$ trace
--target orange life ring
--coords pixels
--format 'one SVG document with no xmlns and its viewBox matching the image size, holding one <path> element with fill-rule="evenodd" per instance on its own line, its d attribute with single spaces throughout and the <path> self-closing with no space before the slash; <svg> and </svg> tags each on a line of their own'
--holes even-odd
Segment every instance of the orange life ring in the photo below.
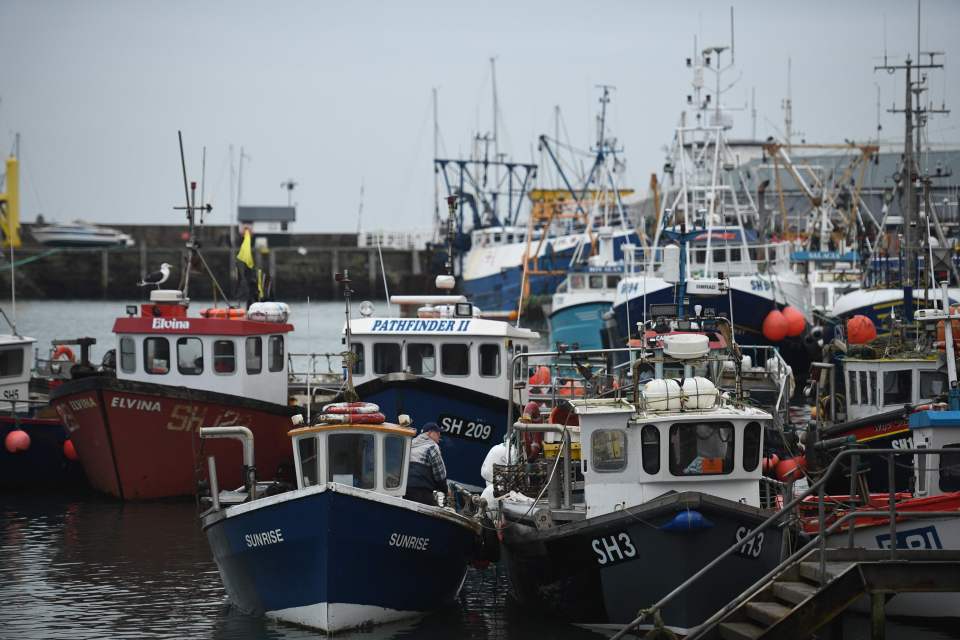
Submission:
<svg viewBox="0 0 960 640">
<path fill-rule="evenodd" d="M 75 354 L 69 346 L 59 344 L 53 352 L 51 360 L 58 360 L 65 359 L 72 363 L 76 362 Z"/>
<path fill-rule="evenodd" d="M 387 420 L 384 414 L 378 412 L 376 413 L 361 413 L 339 414 L 322 414 L 317 417 L 316 422 L 321 423 L 348 424 L 382 424 Z"/>
<path fill-rule="evenodd" d="M 216 319 L 229 319 L 233 320 L 246 319 L 246 314 L 245 310 L 237 308 L 209 308 L 201 311 L 200 315 L 205 318 Z"/>
<path fill-rule="evenodd" d="M 323 407 L 323 413 L 328 414 L 370 414 L 379 412 L 380 408 L 377 404 L 365 402 L 342 402 L 328 404 Z"/>
</svg>

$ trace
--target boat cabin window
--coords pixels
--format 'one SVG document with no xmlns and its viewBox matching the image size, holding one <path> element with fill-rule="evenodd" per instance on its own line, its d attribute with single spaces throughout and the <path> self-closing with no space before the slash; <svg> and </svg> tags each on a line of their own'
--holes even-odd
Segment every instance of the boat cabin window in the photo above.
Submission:
<svg viewBox="0 0 960 640">
<path fill-rule="evenodd" d="M 912 402 L 912 371 L 908 369 L 896 371 L 886 371 L 883 375 L 883 405 L 904 404 Z"/>
<path fill-rule="evenodd" d="M 246 372 L 249 374 L 259 374 L 262 370 L 262 364 L 263 360 L 262 353 L 262 341 L 260 337 L 255 336 L 246 338 L 245 345 Z"/>
<path fill-rule="evenodd" d="M 565 280 L 564 281 L 560 283 L 556 290 L 556 293 L 566 293 L 568 288 L 568 282 L 569 281 Z"/>
<path fill-rule="evenodd" d="M 235 343 L 231 340 L 215 340 L 213 346 L 213 358 L 214 372 L 218 374 L 233 374 L 236 368 L 235 361 Z"/>
<path fill-rule="evenodd" d="M 691 423 L 676 423 L 670 427 L 670 472 L 677 476 L 730 474 L 734 467 L 734 426 L 728 422 Z"/>
<path fill-rule="evenodd" d="M 741 248 L 730 248 L 730 262 L 741 262 Z"/>
<path fill-rule="evenodd" d="M 328 474 L 327 481 L 365 489 L 373 489 L 375 485 L 375 438 L 374 434 L 345 433 L 327 435 L 328 461 Z"/>
<path fill-rule="evenodd" d="M 402 483 L 404 467 L 407 456 L 405 452 L 405 438 L 401 436 L 388 436 L 384 437 L 383 442 L 384 472 L 384 488 L 389 489 L 399 487 Z"/>
<path fill-rule="evenodd" d="M 317 452 L 317 438 L 314 436 L 301 438 L 298 443 L 298 450 L 301 467 L 302 481 L 302 487 L 309 487 L 317 484 L 319 479 L 319 470 Z"/>
<path fill-rule="evenodd" d="M 125 373 L 132 373 L 136 371 L 136 357 L 135 340 L 131 337 L 122 337 L 120 341 L 120 363 L 121 371 Z"/>
<path fill-rule="evenodd" d="M 620 275 L 606 275 L 606 284 L 607 288 L 612 289 L 616 289 L 620 280 Z"/>
<path fill-rule="evenodd" d="M 284 370 L 284 339 L 282 335 L 269 336 L 268 343 L 268 366 L 270 372 L 278 372 Z"/>
<path fill-rule="evenodd" d="M 351 343 L 351 349 L 354 355 L 353 369 L 352 374 L 361 376 L 364 375 L 365 364 L 364 355 L 364 345 L 360 343 Z"/>
<path fill-rule="evenodd" d="M 869 371 L 869 387 L 873 396 L 873 404 L 879 407 L 881 404 L 879 395 L 877 389 L 877 371 Z"/>
<path fill-rule="evenodd" d="M 713 249 L 713 262 L 717 263 L 721 263 L 726 262 L 726 250 L 723 248 Z"/>
<path fill-rule="evenodd" d="M 441 346 L 442 366 L 442 371 L 444 375 L 453 376 L 464 376 L 469 375 L 469 346 L 465 344 L 444 344 Z"/>
<path fill-rule="evenodd" d="M 584 275 L 571 275 L 569 279 L 571 289 L 580 289 L 584 288 Z"/>
<path fill-rule="evenodd" d="M 485 377 L 498 377 L 501 371 L 500 356 L 500 348 L 499 344 L 483 344 L 479 346 L 480 368 L 480 376 Z"/>
<path fill-rule="evenodd" d="M 22 375 L 24 364 L 24 348 L 16 347 L 17 348 L 0 350 L 0 377 L 10 377 Z"/>
<path fill-rule="evenodd" d="M 604 285 L 604 275 L 590 275 L 589 278 L 589 289 L 602 289 Z"/>
<path fill-rule="evenodd" d="M 500 243 L 502 240 L 502 234 L 500 233 L 494 233 L 493 235 L 493 239 L 494 243 Z"/>
<path fill-rule="evenodd" d="M 435 348 L 433 344 L 427 343 L 409 343 L 407 346 L 407 367 L 409 372 L 414 374 L 429 377 L 436 375 L 436 363 Z"/>
<path fill-rule="evenodd" d="M 937 371 L 920 371 L 920 399 L 931 399 L 946 393 L 948 389 L 947 378 L 943 372 Z"/>
<path fill-rule="evenodd" d="M 373 346 L 374 374 L 387 374 L 401 371 L 402 367 L 401 362 L 401 345 L 397 343 L 375 343 Z"/>
<path fill-rule="evenodd" d="M 183 375 L 198 375 L 203 373 L 203 355 L 202 342 L 199 338 L 187 337 L 177 339 L 177 361 L 179 373 Z"/>
<path fill-rule="evenodd" d="M 627 463 L 627 435 L 625 431 L 613 429 L 602 429 L 594 432 L 591 436 L 591 457 L 594 470 L 600 472 L 614 472 L 623 470 Z"/>
<path fill-rule="evenodd" d="M 960 443 L 956 444 L 948 444 L 941 447 L 947 449 L 956 449 L 956 453 L 940 454 L 939 467 L 939 484 L 941 492 L 947 492 L 960 491 Z"/>
<path fill-rule="evenodd" d="M 146 372 L 150 374 L 167 374 L 170 369 L 170 348 L 167 338 L 161 337 L 149 337 L 144 340 L 144 364 Z"/>
<path fill-rule="evenodd" d="M 848 376 L 849 378 L 847 386 L 847 391 L 850 404 L 858 404 L 857 397 L 857 371 L 849 371 Z"/>
<path fill-rule="evenodd" d="M 748 472 L 752 472 L 757 468 L 760 459 L 762 427 L 758 422 L 749 422 L 744 429 L 743 460 L 743 469 Z"/>
<path fill-rule="evenodd" d="M 872 403 L 871 393 L 868 387 L 868 379 L 867 372 L 859 372 L 859 394 L 860 404 L 867 405 Z"/>
<path fill-rule="evenodd" d="M 658 428 L 654 425 L 645 425 L 641 431 L 641 442 L 642 464 L 644 472 L 651 475 L 657 474 L 660 469 L 660 433 Z"/>
</svg>

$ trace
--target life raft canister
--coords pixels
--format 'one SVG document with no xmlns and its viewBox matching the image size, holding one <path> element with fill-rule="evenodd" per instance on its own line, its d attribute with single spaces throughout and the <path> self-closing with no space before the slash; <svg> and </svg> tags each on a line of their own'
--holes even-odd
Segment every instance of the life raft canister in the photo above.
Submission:
<svg viewBox="0 0 960 640">
<path fill-rule="evenodd" d="M 200 311 L 201 317 L 212 319 L 226 319 L 239 320 L 246 319 L 246 311 L 238 308 L 208 308 Z"/>
</svg>

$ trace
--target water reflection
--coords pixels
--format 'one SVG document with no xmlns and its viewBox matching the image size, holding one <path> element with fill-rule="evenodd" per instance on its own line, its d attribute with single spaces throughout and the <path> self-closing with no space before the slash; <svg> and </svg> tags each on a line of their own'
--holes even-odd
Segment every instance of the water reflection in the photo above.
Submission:
<svg viewBox="0 0 960 640">
<path fill-rule="evenodd" d="M 199 528 L 192 502 L 124 504 L 104 499 L 60 500 L 49 496 L 0 495 L 0 637 L 24 639 L 181 638 L 301 640 L 318 638 L 318 632 L 244 614 L 229 605 L 205 540 Z M 336 636 L 345 640 L 484 638 L 495 640 L 550 638 L 561 640 L 595 639 L 602 636 L 582 629 L 537 618 L 507 599 L 506 576 L 501 566 L 481 571 L 470 570 L 458 605 L 425 618 Z M 924 629 L 892 622 L 887 630 L 887 638 L 935 640 L 960 636 L 956 620 Z M 845 621 L 845 638 L 869 638 L 869 620 L 855 615 Z"/>
</svg>

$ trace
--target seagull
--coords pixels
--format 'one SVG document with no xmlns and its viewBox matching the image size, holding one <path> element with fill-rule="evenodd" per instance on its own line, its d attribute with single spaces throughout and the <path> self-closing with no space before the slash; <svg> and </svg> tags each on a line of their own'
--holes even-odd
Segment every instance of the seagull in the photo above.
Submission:
<svg viewBox="0 0 960 640">
<path fill-rule="evenodd" d="M 159 288 L 160 285 L 167 281 L 170 275 L 171 264 L 165 263 L 161 263 L 160 270 L 147 274 L 142 280 L 137 283 L 137 286 L 142 287 L 153 285 Z"/>
</svg>

